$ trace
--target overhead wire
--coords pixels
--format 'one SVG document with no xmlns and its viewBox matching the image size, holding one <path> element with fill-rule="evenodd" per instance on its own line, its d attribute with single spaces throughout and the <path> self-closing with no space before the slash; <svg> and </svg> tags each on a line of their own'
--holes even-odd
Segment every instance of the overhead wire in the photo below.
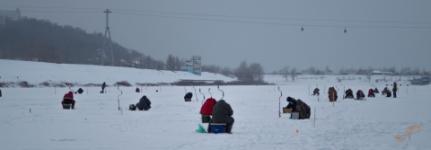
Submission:
<svg viewBox="0 0 431 150">
<path fill-rule="evenodd" d="M 404 21 L 396 20 L 381 20 L 347 19 L 323 18 L 311 18 L 289 17 L 277 17 L 269 16 L 271 17 L 249 16 L 233 15 L 213 14 L 207 13 L 185 12 L 163 11 L 135 9 L 113 8 L 112 7 L 113 15 L 138 16 L 145 16 L 163 18 L 168 18 L 185 20 L 208 21 L 226 23 L 258 24 L 267 25 L 289 26 L 300 27 L 301 31 L 304 31 L 304 28 L 360 28 L 369 29 L 373 28 L 378 29 L 385 29 L 389 28 L 396 29 L 420 29 L 427 30 L 431 29 L 431 22 L 423 21 L 414 21 L 408 20 Z M 69 14 L 78 13 L 91 14 L 101 13 L 105 8 L 92 8 L 88 7 L 84 8 L 74 7 L 66 7 L 32 6 L 24 6 L 19 8 L 24 12 L 35 13 L 62 13 Z"/>
</svg>

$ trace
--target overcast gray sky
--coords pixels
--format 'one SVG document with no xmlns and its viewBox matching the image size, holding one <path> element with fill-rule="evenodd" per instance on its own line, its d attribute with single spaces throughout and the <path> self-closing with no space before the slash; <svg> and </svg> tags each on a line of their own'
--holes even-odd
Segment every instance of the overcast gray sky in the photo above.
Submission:
<svg viewBox="0 0 431 150">
<path fill-rule="evenodd" d="M 193 55 L 202 55 L 204 64 L 214 64 L 222 66 L 237 67 L 242 60 L 261 63 L 267 71 L 279 69 L 284 66 L 293 66 L 299 68 L 305 68 L 310 66 L 338 68 L 347 67 L 365 67 L 372 66 L 403 67 L 407 66 L 431 69 L 431 0 L 425 0 L 120 0 L 0 0 L 0 9 L 7 9 L 20 8 L 23 15 L 50 20 L 63 25 L 70 25 L 82 28 L 89 32 L 104 32 L 104 16 L 102 12 L 104 8 L 111 8 L 113 12 L 111 16 L 111 33 L 113 39 L 126 47 L 140 51 L 159 59 L 165 60 L 168 54 L 173 54 L 184 58 Z M 300 31 L 302 25 L 305 31 Z M 343 33 L 346 27 L 348 33 Z"/>
</svg>

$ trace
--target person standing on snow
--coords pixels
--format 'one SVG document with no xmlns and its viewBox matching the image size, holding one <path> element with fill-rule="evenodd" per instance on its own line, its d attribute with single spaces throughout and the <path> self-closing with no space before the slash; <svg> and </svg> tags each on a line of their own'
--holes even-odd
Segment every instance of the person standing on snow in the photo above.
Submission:
<svg viewBox="0 0 431 150">
<path fill-rule="evenodd" d="M 397 98 L 397 91 L 398 89 L 397 84 L 395 81 L 393 84 L 392 94 L 393 92 L 393 97 L 396 98 Z"/>
<path fill-rule="evenodd" d="M 104 81 L 101 88 L 102 88 L 102 89 L 100 93 L 105 93 L 106 83 Z"/>
<path fill-rule="evenodd" d="M 226 131 L 227 133 L 231 133 L 232 127 L 234 122 L 234 118 L 232 117 L 233 113 L 233 111 L 230 105 L 223 100 L 219 100 L 214 106 L 212 113 L 212 116 L 211 123 L 226 123 Z M 208 129 L 209 131 L 211 130 L 209 129 Z"/>
</svg>

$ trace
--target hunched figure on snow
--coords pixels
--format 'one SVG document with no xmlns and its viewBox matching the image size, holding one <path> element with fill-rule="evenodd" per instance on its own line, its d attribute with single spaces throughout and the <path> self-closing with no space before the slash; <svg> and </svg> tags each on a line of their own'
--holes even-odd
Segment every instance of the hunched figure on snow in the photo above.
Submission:
<svg viewBox="0 0 431 150">
<path fill-rule="evenodd" d="M 319 96 L 320 94 L 319 90 L 320 92 L 319 88 L 315 88 L 313 91 L 313 96 Z"/>
<path fill-rule="evenodd" d="M 190 92 L 187 92 L 184 97 L 185 102 L 190 102 L 193 96 L 194 95 Z"/>
<path fill-rule="evenodd" d="M 69 91 L 69 92 L 65 94 L 62 101 L 62 105 L 63 109 L 74 109 L 75 103 L 74 97 L 73 96 L 73 92 Z"/>
<path fill-rule="evenodd" d="M 345 97 L 343 98 L 348 99 L 354 99 L 353 91 L 350 89 L 349 89 L 345 91 Z"/>
<path fill-rule="evenodd" d="M 81 88 L 80 88 L 74 93 L 77 94 L 81 94 L 85 91 Z"/>
<path fill-rule="evenodd" d="M 291 119 L 306 119 L 310 118 L 311 112 L 310 113 L 310 108 L 306 103 L 299 99 L 297 100 L 291 97 L 287 97 L 288 104 L 285 108 L 284 106 L 285 109 L 290 109 L 291 111 Z M 296 113 L 298 114 L 297 118 L 293 115 Z"/>
<path fill-rule="evenodd" d="M 376 87 L 373 91 L 375 94 L 378 93 L 379 93 L 378 87 L 377 89 Z"/>
<path fill-rule="evenodd" d="M 357 100 L 363 100 L 365 97 L 365 95 L 363 91 L 362 90 L 358 90 L 356 94 Z"/>
<path fill-rule="evenodd" d="M 225 132 L 230 133 L 231 133 L 232 128 L 234 121 L 233 115 L 233 111 L 230 105 L 223 100 L 220 100 L 214 105 L 212 113 L 212 118 L 208 128 L 208 132 L 211 132 L 211 123 L 225 123 L 226 125 Z"/>
<path fill-rule="evenodd" d="M 370 88 L 368 92 L 368 97 L 375 97 L 375 94 L 374 89 Z"/>
<path fill-rule="evenodd" d="M 391 97 L 392 96 L 391 91 L 387 88 L 389 87 L 385 87 L 382 91 L 382 95 L 385 95 L 387 97 Z"/>
<path fill-rule="evenodd" d="M 214 98 L 211 97 L 211 98 L 206 99 L 206 100 L 201 107 L 200 112 L 200 113 L 202 117 L 202 123 L 209 123 L 211 119 L 212 114 L 214 106 L 217 102 Z"/>
<path fill-rule="evenodd" d="M 330 102 L 335 102 L 337 100 L 338 96 L 337 97 L 337 92 L 334 87 L 330 87 L 328 90 L 328 97 Z"/>
<path fill-rule="evenodd" d="M 151 108 L 151 103 L 149 99 L 148 100 L 147 96 L 144 95 L 136 105 L 136 107 L 137 109 L 142 111 L 143 110 L 147 111 L 148 110 Z"/>
</svg>

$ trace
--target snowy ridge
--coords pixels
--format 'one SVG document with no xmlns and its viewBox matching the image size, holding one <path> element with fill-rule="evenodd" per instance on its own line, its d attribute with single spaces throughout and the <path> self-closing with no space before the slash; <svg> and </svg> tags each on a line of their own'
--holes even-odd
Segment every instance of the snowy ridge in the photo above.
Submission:
<svg viewBox="0 0 431 150">
<path fill-rule="evenodd" d="M 61 64 L 38 62 L 25 61 L 5 60 L 0 60 L 0 74 L 1 78 L 0 81 L 7 82 L 26 81 L 32 84 L 38 84 L 46 81 L 51 82 L 65 82 L 85 84 L 88 83 L 98 83 L 107 82 L 107 84 L 112 84 L 119 81 L 127 81 L 132 84 L 139 83 L 172 83 L 182 79 L 203 80 L 221 80 L 226 82 L 236 80 L 234 79 L 223 75 L 205 72 L 203 72 L 201 76 L 195 75 L 191 73 L 180 71 L 155 70 L 149 69 L 142 69 L 123 67 L 102 66 L 92 65 L 66 64 Z"/>
</svg>

